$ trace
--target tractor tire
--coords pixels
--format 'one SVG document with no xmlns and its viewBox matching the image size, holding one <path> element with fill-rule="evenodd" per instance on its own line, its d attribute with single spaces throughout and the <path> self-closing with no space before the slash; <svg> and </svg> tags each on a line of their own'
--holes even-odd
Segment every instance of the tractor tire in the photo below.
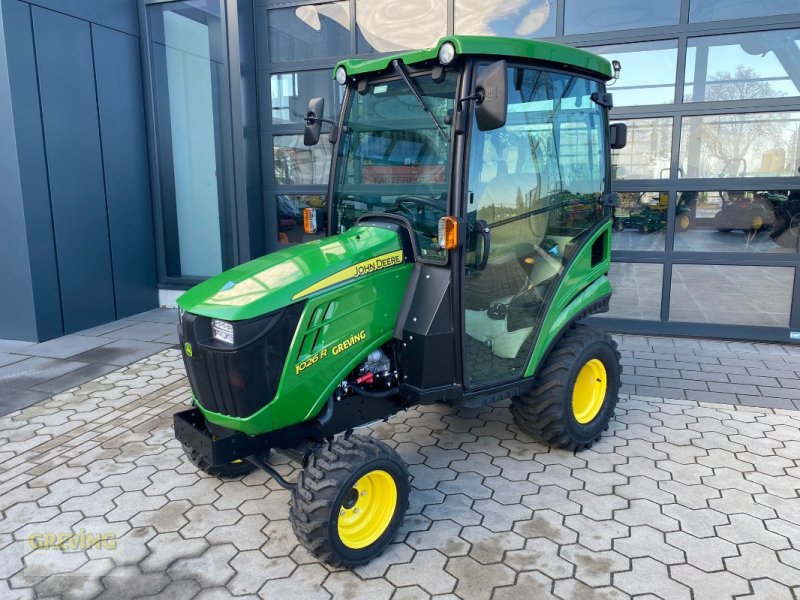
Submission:
<svg viewBox="0 0 800 600">
<path fill-rule="evenodd" d="M 308 551 L 318 559 L 332 566 L 354 566 L 366 563 L 381 553 L 393 539 L 408 507 L 410 487 L 408 470 L 404 462 L 394 450 L 382 442 L 366 437 L 353 435 L 346 439 L 342 436 L 311 455 L 292 494 L 290 521 L 298 539 Z"/>
<path fill-rule="evenodd" d="M 517 425 L 526 433 L 549 445 L 577 451 L 590 447 L 608 427 L 608 423 L 613 416 L 618 397 L 621 370 L 616 342 L 606 333 L 584 325 L 573 325 L 554 346 L 540 368 L 531 391 L 512 400 L 511 411 Z"/>
<path fill-rule="evenodd" d="M 692 226 L 692 219 L 690 215 L 686 213 L 682 213 L 677 215 L 676 220 L 676 230 L 681 232 L 689 230 Z"/>
<path fill-rule="evenodd" d="M 184 444 L 183 449 L 190 461 L 200 470 L 212 476 L 227 479 L 236 479 L 248 474 L 256 469 L 255 465 L 246 460 L 240 460 L 232 462 L 226 465 L 214 467 L 204 458 L 198 454 L 196 450 L 188 447 Z"/>
</svg>

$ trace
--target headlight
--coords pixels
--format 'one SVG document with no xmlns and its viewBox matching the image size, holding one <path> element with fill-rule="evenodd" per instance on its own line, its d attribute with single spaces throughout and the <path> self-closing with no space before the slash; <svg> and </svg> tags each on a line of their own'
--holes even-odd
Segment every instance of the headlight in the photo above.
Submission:
<svg viewBox="0 0 800 600">
<path fill-rule="evenodd" d="M 343 66 L 339 66 L 336 70 L 335 75 L 336 82 L 340 85 L 344 85 L 346 82 L 347 76 L 345 68 Z"/>
<path fill-rule="evenodd" d="M 445 42 L 440 48 L 438 54 L 439 61 L 443 65 L 449 65 L 454 59 L 456 54 L 454 45 L 449 42 Z"/>
<path fill-rule="evenodd" d="M 211 323 L 212 329 L 212 336 L 214 340 L 231 345 L 234 343 L 234 337 L 233 324 L 224 320 L 216 319 L 212 319 Z"/>
</svg>

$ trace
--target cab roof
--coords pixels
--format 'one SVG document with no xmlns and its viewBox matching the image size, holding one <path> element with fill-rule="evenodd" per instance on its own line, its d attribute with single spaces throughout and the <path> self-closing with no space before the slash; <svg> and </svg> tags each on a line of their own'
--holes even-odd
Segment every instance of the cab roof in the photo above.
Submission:
<svg viewBox="0 0 800 600">
<path fill-rule="evenodd" d="M 556 67 L 581 70 L 605 80 L 611 79 L 613 74 L 611 64 L 605 59 L 584 50 L 550 42 L 506 37 L 455 35 L 441 38 L 434 47 L 404 52 L 372 59 L 349 59 L 341 61 L 334 67 L 334 74 L 339 65 L 344 67 L 348 77 L 380 72 L 388 69 L 392 60 L 399 59 L 407 65 L 433 60 L 437 60 L 439 48 L 446 42 L 450 42 L 454 45 L 457 55 L 482 55 L 510 59 L 524 59 L 542 61 L 549 63 Z"/>
</svg>

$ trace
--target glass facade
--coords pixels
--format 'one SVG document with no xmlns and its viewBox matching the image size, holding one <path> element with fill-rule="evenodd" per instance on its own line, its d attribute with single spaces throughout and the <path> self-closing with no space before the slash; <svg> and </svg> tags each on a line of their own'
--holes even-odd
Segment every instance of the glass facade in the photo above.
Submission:
<svg viewBox="0 0 800 600">
<path fill-rule="evenodd" d="M 161 219 L 164 236 L 164 261 L 166 278 L 199 278 L 213 275 L 232 265 L 232 227 L 231 206 L 226 200 L 230 174 L 226 160 L 227 128 L 223 108 L 227 67 L 223 44 L 225 34 L 221 24 L 219 0 L 188 0 L 147 6 L 154 109 L 157 136 L 156 143 L 160 177 Z"/>
<path fill-rule="evenodd" d="M 462 35 L 485 35 L 532 38 L 553 37 L 556 32 L 556 0 L 524 0 L 513 2 L 502 0 L 455 0 L 455 33 Z"/>
<path fill-rule="evenodd" d="M 590 47 L 586 49 L 611 60 L 616 59 L 624 66 L 624 76 L 611 87 L 615 106 L 635 106 L 673 103 L 675 94 L 676 68 L 678 55 L 677 40 L 662 40 L 660 41 Z"/>
<path fill-rule="evenodd" d="M 256 130 L 243 128 L 244 140 L 255 139 L 265 252 L 309 239 L 300 226 L 302 208 L 325 204 L 332 148 L 324 125 L 321 143 L 309 149 L 302 144 L 303 119 L 309 98 L 324 97 L 326 119 L 338 116 L 342 91 L 332 80 L 331 66 L 344 57 L 365 57 L 430 45 L 448 33 L 545 39 L 581 47 L 622 63 L 621 78 L 609 86 L 615 101 L 610 120 L 628 125 L 628 147 L 612 153 L 612 186 L 618 197 L 614 226 L 611 278 L 616 290 L 606 324 L 620 330 L 754 336 L 754 325 L 768 339 L 787 340 L 789 329 L 800 331 L 800 298 L 794 298 L 800 228 L 800 7 L 795 0 L 662 0 L 656 3 L 627 0 L 335 0 L 266 0 L 253 3 L 255 98 L 242 99 L 258 107 Z M 227 97 L 224 8 L 230 0 L 161 3 L 147 0 L 159 168 L 167 275 L 176 278 L 207 274 L 248 257 L 234 254 L 234 212 L 227 198 L 235 173 L 228 158 L 231 128 L 222 109 Z M 184 99 L 177 89 L 180 76 L 166 57 L 187 43 L 165 38 L 163 23 L 191 4 L 196 24 L 179 31 L 195 30 L 193 59 L 205 65 Z M 509 142 L 470 166 L 470 178 L 477 163 L 486 177 L 515 151 Z M 569 162 L 571 138 L 579 145 L 580 131 L 563 131 L 560 158 Z M 178 101 L 197 107 L 183 114 L 202 126 L 191 129 L 178 113 Z M 198 148 L 192 159 L 169 150 L 171 145 Z M 204 206 L 202 217 L 187 209 L 189 196 Z M 185 186 L 205 180 L 207 184 L 196 198 Z M 203 249 L 191 249 L 192 240 L 203 232 Z M 719 287 L 719 303 L 709 298 L 711 285 Z"/>
</svg>

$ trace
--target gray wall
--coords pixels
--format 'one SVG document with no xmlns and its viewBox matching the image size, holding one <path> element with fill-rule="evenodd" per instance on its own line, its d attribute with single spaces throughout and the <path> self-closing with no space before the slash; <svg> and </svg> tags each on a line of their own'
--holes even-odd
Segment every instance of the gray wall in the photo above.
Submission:
<svg viewBox="0 0 800 600">
<path fill-rule="evenodd" d="M 136 0 L 32 0 L 1 0 L 5 50 L 12 111 L 0 117 L 0 140 L 16 140 L 3 145 L 3 168 L 16 173 L 19 183 L 3 201 L 1 209 L 9 221 L 0 227 L 16 227 L 15 236 L 3 237 L 3 255 L 14 257 L 12 266 L 3 265 L 0 275 L 0 295 L 14 299 L 0 321 L 0 337 L 40 340 L 77 331 L 157 306 L 157 297 L 151 199 L 148 173 Z"/>
</svg>

